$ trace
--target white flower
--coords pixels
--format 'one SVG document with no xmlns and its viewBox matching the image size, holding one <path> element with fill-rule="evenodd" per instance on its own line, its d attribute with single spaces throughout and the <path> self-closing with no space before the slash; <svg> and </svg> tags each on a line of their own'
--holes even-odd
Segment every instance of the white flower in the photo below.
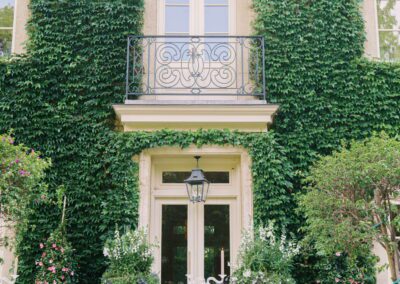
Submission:
<svg viewBox="0 0 400 284">
<path fill-rule="evenodd" d="M 246 278 L 249 278 L 251 276 L 251 272 L 248 268 L 247 270 L 243 272 L 243 276 Z"/>
<path fill-rule="evenodd" d="M 105 247 L 103 251 L 103 255 L 106 257 L 110 256 L 109 255 L 109 251 L 108 248 Z"/>
</svg>

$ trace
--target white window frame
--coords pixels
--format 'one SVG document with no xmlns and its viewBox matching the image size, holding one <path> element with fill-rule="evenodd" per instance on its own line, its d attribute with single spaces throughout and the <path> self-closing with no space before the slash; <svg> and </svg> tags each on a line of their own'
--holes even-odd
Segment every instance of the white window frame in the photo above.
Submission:
<svg viewBox="0 0 400 284">
<path fill-rule="evenodd" d="M 375 13 L 376 21 L 376 30 L 377 44 L 378 50 L 377 48 L 378 58 L 382 59 L 380 60 L 389 61 L 396 61 L 394 62 L 400 61 L 400 58 L 388 60 L 384 58 L 382 58 L 381 50 L 380 37 L 380 33 L 383 32 L 398 32 L 399 34 L 399 42 L 400 40 L 400 27 L 396 29 L 381 29 L 380 26 L 378 12 L 378 0 L 374 0 Z M 400 1 L 396 0 L 396 1 L 400 2 Z"/>
<path fill-rule="evenodd" d="M 11 30 L 12 35 L 11 38 L 11 53 L 12 53 L 14 49 L 15 35 L 14 35 L 16 20 L 16 15 L 15 10 L 16 12 L 16 2 L 18 1 L 14 0 L 13 13 L 13 26 L 9 27 L 4 27 L 0 26 L 0 30 Z M 0 54 L 0 57 L 4 56 L 4 54 Z"/>
</svg>

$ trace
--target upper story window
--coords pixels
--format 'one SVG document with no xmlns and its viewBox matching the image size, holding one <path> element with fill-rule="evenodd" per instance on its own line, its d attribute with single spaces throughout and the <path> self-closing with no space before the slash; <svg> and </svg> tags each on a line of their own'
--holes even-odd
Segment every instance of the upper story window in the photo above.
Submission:
<svg viewBox="0 0 400 284">
<path fill-rule="evenodd" d="M 400 60 L 400 0 L 377 0 L 378 22 L 379 41 L 380 57 L 385 60 Z"/>
<path fill-rule="evenodd" d="M 14 0 L 1 0 L 0 3 L 0 56 L 3 56 L 11 54 L 12 39 L 13 31 L 14 8 Z"/>
<path fill-rule="evenodd" d="M 162 21 L 163 25 L 159 29 L 161 34 L 170 35 L 203 35 L 207 36 L 211 35 L 218 36 L 218 35 L 225 36 L 234 33 L 230 23 L 232 16 L 233 5 L 229 5 L 232 0 L 163 0 L 164 4 L 164 21 Z"/>
</svg>

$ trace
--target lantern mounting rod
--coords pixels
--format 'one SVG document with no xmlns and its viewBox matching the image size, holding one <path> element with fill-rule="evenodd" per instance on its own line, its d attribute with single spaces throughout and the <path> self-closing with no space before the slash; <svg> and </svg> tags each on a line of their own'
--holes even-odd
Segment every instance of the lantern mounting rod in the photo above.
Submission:
<svg viewBox="0 0 400 284">
<path fill-rule="evenodd" d="M 199 160 L 201 157 L 202 156 L 197 156 L 199 155 L 193 157 L 196 159 L 197 163 L 196 167 L 199 168 Z"/>
</svg>

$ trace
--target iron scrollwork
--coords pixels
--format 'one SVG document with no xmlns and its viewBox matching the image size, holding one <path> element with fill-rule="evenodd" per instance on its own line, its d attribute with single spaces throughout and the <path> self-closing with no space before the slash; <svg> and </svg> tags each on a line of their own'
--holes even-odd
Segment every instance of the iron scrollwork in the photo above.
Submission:
<svg viewBox="0 0 400 284">
<path fill-rule="evenodd" d="M 187 95 L 249 95 L 265 97 L 264 39 L 260 37 L 202 36 L 130 36 L 128 40 L 126 93 L 128 99 L 133 96 L 144 95 L 180 94 Z"/>
</svg>

